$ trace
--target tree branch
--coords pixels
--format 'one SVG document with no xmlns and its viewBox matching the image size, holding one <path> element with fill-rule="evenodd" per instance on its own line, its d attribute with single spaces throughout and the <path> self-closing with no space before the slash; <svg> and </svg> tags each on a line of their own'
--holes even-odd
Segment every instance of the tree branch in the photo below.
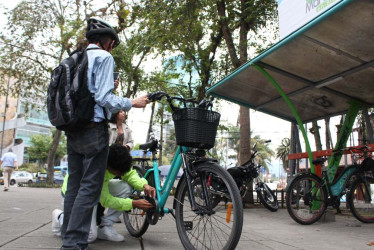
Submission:
<svg viewBox="0 0 374 250">
<path fill-rule="evenodd" d="M 219 23 L 222 28 L 223 36 L 225 40 L 232 63 L 236 69 L 237 68 L 241 65 L 240 64 L 235 48 L 234 42 L 232 36 L 232 34 L 229 28 L 226 16 L 226 8 L 225 1 L 223 0 L 217 0 L 217 8 L 219 19 Z"/>
</svg>

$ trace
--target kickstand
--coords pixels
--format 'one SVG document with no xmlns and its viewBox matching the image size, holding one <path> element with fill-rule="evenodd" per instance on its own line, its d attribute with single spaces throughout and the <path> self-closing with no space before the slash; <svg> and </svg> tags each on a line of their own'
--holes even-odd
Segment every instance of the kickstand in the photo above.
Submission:
<svg viewBox="0 0 374 250">
<path fill-rule="evenodd" d="M 175 220 L 176 218 L 172 209 L 169 210 L 171 215 L 172 215 Z"/>
</svg>

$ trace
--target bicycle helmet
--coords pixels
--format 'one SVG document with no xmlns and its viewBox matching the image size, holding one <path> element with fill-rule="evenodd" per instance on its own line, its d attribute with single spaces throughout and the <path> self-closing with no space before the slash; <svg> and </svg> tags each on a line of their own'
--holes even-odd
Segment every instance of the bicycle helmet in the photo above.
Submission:
<svg viewBox="0 0 374 250">
<path fill-rule="evenodd" d="M 115 40 L 114 47 L 117 47 L 120 43 L 119 38 L 116 32 L 113 27 L 106 22 L 95 18 L 90 18 L 87 22 L 86 38 L 88 39 L 93 36 L 96 35 L 104 35 L 104 34 L 112 36 L 113 39 Z"/>
</svg>

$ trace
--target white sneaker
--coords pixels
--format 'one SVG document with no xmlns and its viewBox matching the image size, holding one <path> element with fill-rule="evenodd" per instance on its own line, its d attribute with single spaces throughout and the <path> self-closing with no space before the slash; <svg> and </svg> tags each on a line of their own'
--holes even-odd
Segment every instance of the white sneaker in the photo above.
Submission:
<svg viewBox="0 0 374 250">
<path fill-rule="evenodd" d="M 88 239 L 87 242 L 89 243 L 93 243 L 97 238 L 98 230 L 97 232 L 97 227 L 96 225 L 94 229 L 91 225 L 91 227 L 89 233 Z"/>
<path fill-rule="evenodd" d="M 101 239 L 105 240 L 118 242 L 123 241 L 125 240 L 124 236 L 116 232 L 113 226 L 105 226 L 103 227 L 98 229 L 98 238 Z"/>
<path fill-rule="evenodd" d="M 59 209 L 54 209 L 52 213 L 52 232 L 57 236 L 61 236 L 61 225 L 59 219 L 60 215 L 64 212 L 63 211 Z"/>
</svg>

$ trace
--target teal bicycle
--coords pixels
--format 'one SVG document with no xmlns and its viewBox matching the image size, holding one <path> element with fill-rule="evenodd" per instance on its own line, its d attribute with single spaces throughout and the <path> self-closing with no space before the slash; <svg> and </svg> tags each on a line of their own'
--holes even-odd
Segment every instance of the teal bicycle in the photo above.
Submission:
<svg viewBox="0 0 374 250">
<path fill-rule="evenodd" d="M 173 117 L 176 133 L 177 149 L 169 171 L 163 186 L 161 186 L 156 154 L 160 146 L 158 141 L 152 137 L 146 144 L 141 145 L 140 149 L 150 151 L 152 155 L 152 168 L 147 170 L 144 176 L 150 185 L 156 188 L 156 198 L 145 197 L 143 192 L 133 191 L 133 198 L 144 197 L 153 204 L 155 208 L 145 211 L 135 208 L 123 214 L 126 227 L 130 234 L 135 237 L 140 237 L 145 233 L 150 225 L 155 225 L 162 216 L 170 213 L 175 219 L 179 237 L 185 249 L 235 249 L 241 236 L 243 221 L 242 203 L 239 191 L 233 179 L 225 169 L 218 165 L 216 160 L 206 157 L 206 150 L 213 148 L 220 114 L 211 110 L 212 105 L 211 101 L 203 101 L 199 104 L 193 100 L 176 97 L 170 97 L 166 92 L 155 92 L 147 96 L 152 101 L 160 100 L 165 97 L 173 112 Z M 177 185 L 172 208 L 165 208 L 166 203 L 180 167 L 183 167 L 183 174 Z M 176 107 L 175 102 L 182 103 L 182 108 Z"/>
<path fill-rule="evenodd" d="M 322 178 L 312 173 L 302 173 L 296 176 L 289 184 L 286 195 L 287 195 L 286 201 L 288 213 L 297 222 L 304 225 L 309 225 L 318 221 L 324 213 L 328 205 L 340 210 L 340 201 L 342 196 L 346 194 L 346 200 L 353 215 L 362 222 L 367 223 L 374 223 L 374 161 L 370 156 L 366 156 L 362 163 L 358 165 L 356 157 L 353 157 L 353 165 L 346 168 L 335 181 L 331 183 L 328 177 L 326 168 L 323 164 L 327 159 L 325 158 L 320 158 L 313 160 L 313 164 L 322 164 Z M 339 150 L 333 150 L 338 153 L 350 152 L 354 156 L 354 152 L 361 152 L 367 155 L 368 147 L 364 146 L 359 148 L 355 147 L 350 147 Z"/>
</svg>

